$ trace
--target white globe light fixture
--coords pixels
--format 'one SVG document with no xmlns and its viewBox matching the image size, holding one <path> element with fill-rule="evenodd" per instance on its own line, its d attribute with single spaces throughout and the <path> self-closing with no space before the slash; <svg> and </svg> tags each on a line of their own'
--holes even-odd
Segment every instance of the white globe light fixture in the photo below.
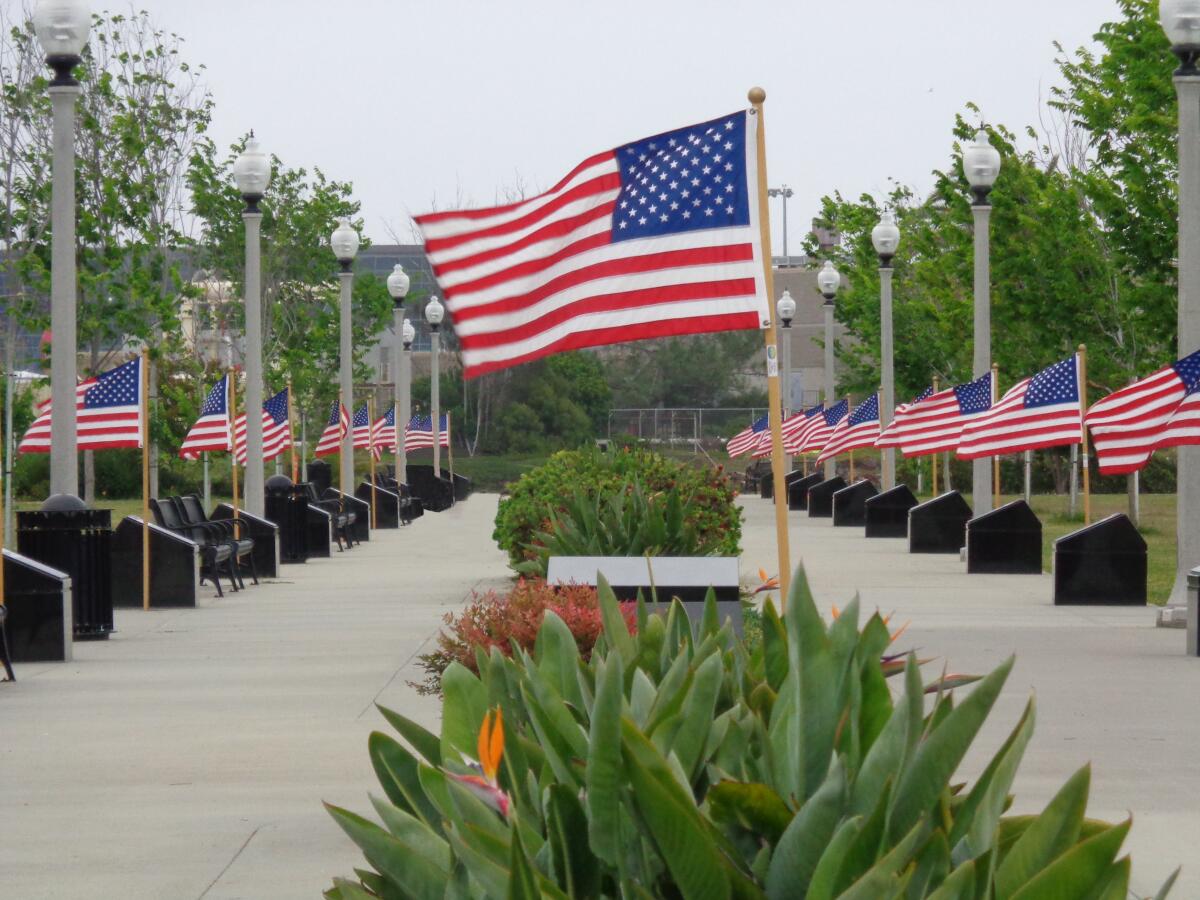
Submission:
<svg viewBox="0 0 1200 900">
<path fill-rule="evenodd" d="M 392 272 L 388 277 L 386 283 L 389 294 L 397 306 L 401 306 L 410 288 L 411 280 L 401 264 L 396 264 Z"/>
<path fill-rule="evenodd" d="M 444 306 L 439 300 L 437 296 L 432 296 L 427 304 L 425 308 L 425 317 L 430 326 L 433 331 L 437 332 L 444 318 Z"/>
<path fill-rule="evenodd" d="M 76 83 L 71 74 L 72 69 L 79 63 L 90 32 L 92 17 L 90 9 L 82 0 L 39 0 L 32 13 L 32 21 L 37 38 L 46 56 L 46 62 L 55 71 L 56 77 L 53 84 L 72 85 Z"/>
<path fill-rule="evenodd" d="M 263 152 L 252 131 L 243 151 L 235 161 L 233 174 L 236 185 L 250 212 L 258 212 L 258 203 L 264 195 L 271 179 L 271 165 L 267 154 Z"/>
<path fill-rule="evenodd" d="M 415 329 L 411 322 L 405 319 L 402 330 L 402 337 L 404 349 L 410 349 L 415 339 L 416 334 Z"/>
<path fill-rule="evenodd" d="M 889 266 L 897 251 L 900 240 L 900 232 L 895 220 L 894 215 L 891 211 L 885 211 L 881 216 L 880 221 L 874 228 L 872 232 L 872 243 L 880 259 L 881 265 L 885 267 Z"/>
<path fill-rule="evenodd" d="M 796 312 L 796 302 L 791 296 L 789 291 L 785 290 L 777 304 L 777 312 L 784 328 L 790 328 Z"/>
<path fill-rule="evenodd" d="M 348 270 L 356 257 L 360 244 L 360 239 L 358 233 L 350 224 L 348 219 L 339 219 L 338 225 L 331 237 L 331 247 L 337 260 L 342 264 L 344 270 Z"/>
<path fill-rule="evenodd" d="M 1196 70 L 1195 61 L 1200 52 L 1200 0 L 1161 0 L 1159 12 L 1160 23 L 1170 43 L 1173 51 L 1180 59 L 1184 69 L 1188 71 Z"/>
<path fill-rule="evenodd" d="M 1001 164 L 1001 155 L 989 142 L 987 133 L 982 129 L 976 132 L 974 142 L 963 149 L 963 164 L 964 172 L 978 205 L 984 205 L 1000 172 Z"/>
<path fill-rule="evenodd" d="M 827 260 L 818 274 L 817 280 L 820 292 L 827 302 L 831 305 L 840 287 L 841 277 L 831 261 Z"/>
</svg>

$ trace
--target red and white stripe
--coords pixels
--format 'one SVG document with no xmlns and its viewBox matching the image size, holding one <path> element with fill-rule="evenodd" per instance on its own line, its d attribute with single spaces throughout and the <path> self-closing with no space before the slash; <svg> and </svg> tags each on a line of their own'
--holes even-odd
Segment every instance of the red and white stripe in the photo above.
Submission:
<svg viewBox="0 0 1200 900">
<path fill-rule="evenodd" d="M 263 459 L 268 462 L 292 447 L 290 420 L 276 424 L 273 417 L 264 410 L 263 414 Z M 235 425 L 234 438 L 236 459 L 239 464 L 244 466 L 247 460 L 246 425 L 246 412 L 238 415 Z"/>
<path fill-rule="evenodd" d="M 1200 394 L 1188 395 L 1186 386 L 1173 366 L 1168 366 L 1097 402 L 1088 411 L 1084 420 L 1091 431 L 1101 474 L 1126 474 L 1144 468 L 1155 450 L 1172 446 L 1200 444 Z"/>
<path fill-rule="evenodd" d="M 812 427 L 806 430 L 798 441 L 799 447 L 798 453 L 804 453 L 819 452 L 823 450 L 838 426 L 845 422 L 849 414 L 849 408 L 847 413 L 835 423 L 831 425 L 827 424 L 824 413 L 814 417 L 814 423 Z"/>
<path fill-rule="evenodd" d="M 84 397 L 88 390 L 96 384 L 97 379 L 91 378 L 79 384 L 76 391 L 77 415 L 77 446 L 79 451 L 128 448 L 142 448 L 140 403 L 136 405 L 90 409 L 84 409 Z M 17 447 L 17 453 L 49 453 L 51 449 L 51 401 L 47 399 L 38 405 L 39 415 L 24 434 Z"/>
<path fill-rule="evenodd" d="M 784 422 L 783 427 L 784 448 L 785 452 L 791 455 L 799 455 L 805 442 L 812 431 L 823 424 L 823 409 L 811 416 L 806 416 L 804 412 L 798 413 Z"/>
<path fill-rule="evenodd" d="M 761 327 L 769 319 L 764 290 L 757 203 L 750 199 L 750 225 L 612 242 L 614 211 L 622 185 L 615 151 L 607 151 L 585 160 L 550 190 L 524 202 L 486 209 L 435 213 L 415 217 L 425 239 L 425 251 L 440 285 L 460 343 L 465 376 L 470 378 L 567 350 L 667 336 Z M 757 116 L 746 116 L 747 184 L 757 185 Z"/>
<path fill-rule="evenodd" d="M 850 425 L 853 412 L 842 419 L 833 429 L 816 460 L 818 464 L 843 453 L 874 446 L 880 435 L 880 422 L 878 417 L 854 425 Z"/>
<path fill-rule="evenodd" d="M 964 426 L 956 454 L 963 459 L 973 459 L 1015 453 L 1049 447 L 1082 443 L 1082 412 L 1078 400 L 1025 409 L 1024 398 L 1032 378 L 1026 378 L 1014 386 L 987 412 L 975 417 Z"/>
<path fill-rule="evenodd" d="M 899 447 L 906 457 L 915 457 L 940 452 L 953 451 L 958 448 L 965 424 L 983 413 L 963 414 L 954 387 L 934 394 L 922 401 L 898 408 L 893 420 L 883 431 L 875 446 L 880 448 Z"/>
<path fill-rule="evenodd" d="M 344 405 L 339 403 L 340 411 L 338 421 L 328 424 L 322 434 L 314 451 L 316 458 L 340 453 L 342 440 L 349 429 L 350 423 L 349 415 Z"/>
</svg>

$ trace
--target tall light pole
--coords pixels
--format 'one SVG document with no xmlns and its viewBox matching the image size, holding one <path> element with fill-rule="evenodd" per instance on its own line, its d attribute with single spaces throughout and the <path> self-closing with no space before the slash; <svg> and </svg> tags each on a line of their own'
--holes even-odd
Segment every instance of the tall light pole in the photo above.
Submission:
<svg viewBox="0 0 1200 900">
<path fill-rule="evenodd" d="M 77 331 L 76 326 L 77 280 L 75 257 L 75 180 L 74 115 L 80 87 L 72 72 L 79 63 L 90 30 L 91 12 L 82 0 L 40 0 L 33 12 L 33 25 L 47 64 L 55 73 L 48 90 L 52 104 L 51 287 L 51 436 L 50 493 L 75 495 L 79 492 L 76 399 L 77 367 Z"/>
<path fill-rule="evenodd" d="M 895 406 L 892 278 L 893 272 L 892 262 L 899 245 L 900 233 L 892 212 L 886 210 L 872 232 L 872 241 L 879 259 L 880 268 L 881 346 L 882 405 L 880 411 L 880 428 L 885 428 L 892 422 Z M 895 487 L 895 448 L 887 448 L 883 450 L 882 469 L 882 486 L 885 491 Z"/>
<path fill-rule="evenodd" d="M 991 371 L 990 338 L 990 292 L 989 235 L 991 206 L 989 195 L 999 173 L 1001 164 L 1000 154 L 989 142 L 987 133 L 981 129 L 976 133 L 974 142 L 963 150 L 963 169 L 973 195 L 972 211 L 974 220 L 974 329 L 973 376 L 979 378 Z M 972 489 L 975 516 L 992 511 L 992 460 L 987 458 L 973 460 Z"/>
<path fill-rule="evenodd" d="M 399 404 L 397 408 L 397 425 L 399 450 L 398 465 L 403 476 L 397 478 L 398 483 L 407 483 L 407 453 L 404 443 L 405 432 L 411 419 L 411 355 L 412 345 L 415 338 L 415 327 L 406 319 L 403 323 L 403 348 L 400 373 L 401 389 Z"/>
<path fill-rule="evenodd" d="M 768 197 L 782 197 L 782 203 L 783 256 L 785 267 L 790 265 L 790 258 L 788 252 L 788 233 L 787 200 L 793 196 L 794 191 L 785 184 L 779 188 L 768 188 Z"/>
<path fill-rule="evenodd" d="M 352 310 L 353 265 L 360 243 L 357 231 L 343 217 L 331 237 L 331 246 L 340 266 L 340 383 L 342 402 L 352 411 L 354 403 L 353 384 Z M 342 440 L 340 458 L 342 490 L 354 494 L 353 429 L 348 429 Z"/>
<path fill-rule="evenodd" d="M 781 351 L 782 399 L 782 409 L 785 419 L 792 411 L 791 326 L 796 310 L 796 304 L 789 291 L 785 290 L 777 304 L 778 318 L 782 325 L 783 332 L 780 336 Z"/>
<path fill-rule="evenodd" d="M 439 389 L 440 367 L 440 328 L 444 315 L 444 307 L 436 296 L 432 296 L 425 308 L 425 317 L 431 328 L 431 429 L 433 440 L 433 465 L 435 477 L 440 478 L 440 396 Z"/>
<path fill-rule="evenodd" d="M 245 357 L 246 379 L 245 393 L 246 427 L 245 508 L 250 514 L 261 517 L 265 512 L 262 408 L 263 404 L 262 316 L 261 311 L 261 230 L 262 214 L 258 206 L 270 182 L 271 168 L 270 162 L 252 132 L 245 148 L 234 164 L 233 174 L 237 187 L 246 205 L 243 215 L 245 226 Z"/>
<path fill-rule="evenodd" d="M 1160 0 L 1160 20 L 1180 64 L 1173 77 L 1178 97 L 1179 136 L 1178 308 L 1177 312 L 1178 354 L 1180 358 L 1200 348 L 1200 69 L 1196 66 L 1200 53 L 1200 0 Z M 1177 572 L 1169 605 L 1185 605 L 1187 601 L 1187 572 L 1200 564 L 1200 530 L 1195 527 L 1195 518 L 1200 512 L 1200 446 L 1180 446 L 1177 451 Z"/>
<path fill-rule="evenodd" d="M 835 398 L 836 388 L 834 368 L 834 301 L 841 282 L 841 277 L 830 261 L 826 261 L 823 267 L 818 274 L 818 287 L 825 300 L 824 307 L 824 332 L 825 336 L 824 361 L 824 402 L 827 410 L 837 402 Z M 836 474 L 836 463 L 832 458 L 825 461 L 824 473 L 827 480 Z"/>
<path fill-rule="evenodd" d="M 398 486 L 406 481 L 406 456 L 403 444 L 404 429 L 408 419 L 401 416 L 401 401 L 402 393 L 407 394 L 407 384 L 402 384 L 403 379 L 401 374 L 402 358 L 405 354 L 401 348 L 406 322 L 404 316 L 404 302 L 412 282 L 401 264 L 396 264 L 393 271 L 387 278 L 387 289 L 393 300 L 393 327 L 395 339 L 392 348 L 392 362 L 394 393 L 395 446 L 395 479 Z"/>
</svg>

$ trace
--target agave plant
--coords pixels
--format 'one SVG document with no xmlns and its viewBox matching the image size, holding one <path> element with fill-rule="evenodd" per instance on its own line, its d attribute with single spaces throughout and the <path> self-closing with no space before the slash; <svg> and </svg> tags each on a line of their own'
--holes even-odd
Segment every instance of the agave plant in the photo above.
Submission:
<svg viewBox="0 0 1200 900">
<path fill-rule="evenodd" d="M 536 533 L 532 542 L 524 546 L 530 558 L 514 567 L 520 574 L 545 577 L 550 556 L 703 556 L 716 552 L 722 541 L 717 537 L 703 538 L 693 523 L 696 517 L 691 497 L 683 497 L 678 490 L 666 490 L 648 495 L 639 480 L 634 479 L 622 490 L 592 497 L 580 490 L 568 499 L 561 510 L 547 509 L 548 527 Z"/>
<path fill-rule="evenodd" d="M 718 619 L 711 595 L 695 635 L 678 601 L 662 615 L 641 605 L 637 633 L 632 635 L 607 584 L 600 587 L 604 635 L 585 664 L 563 622 L 548 612 L 532 653 L 480 655 L 478 677 L 457 663 L 445 671 L 443 728 L 438 736 L 392 710 L 381 710 L 406 743 L 377 731 L 368 746 L 384 795 L 372 799 L 380 824 L 335 806 L 327 808 L 371 864 L 325 892 L 330 900 L 492 898 L 772 898 L 1027 900 L 1041 897 L 1120 900 L 1127 896 L 1131 861 L 1119 854 L 1130 823 L 1108 824 L 1085 818 L 1090 770 L 1080 768 L 1037 816 L 1007 816 L 1012 783 L 1035 726 L 1033 700 L 972 785 L 951 782 L 985 721 L 1013 666 L 1010 659 L 958 700 L 950 678 L 924 685 L 917 660 L 910 654 L 897 676 L 904 686 L 893 697 L 882 660 L 893 636 L 877 614 L 860 627 L 857 601 L 828 625 L 817 612 L 801 571 L 795 580 L 785 617 L 765 603 L 762 646 L 752 653 Z"/>
</svg>

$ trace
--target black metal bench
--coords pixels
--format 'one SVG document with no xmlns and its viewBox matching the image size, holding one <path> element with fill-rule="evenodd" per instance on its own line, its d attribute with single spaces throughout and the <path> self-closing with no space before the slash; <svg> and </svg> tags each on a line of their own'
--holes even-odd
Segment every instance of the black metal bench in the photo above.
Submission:
<svg viewBox="0 0 1200 900">
<path fill-rule="evenodd" d="M 6 681 L 15 682 L 15 675 L 11 664 L 11 660 L 8 648 L 5 626 L 7 615 L 7 610 L 4 605 L 0 605 L 0 662 L 3 666 L 6 673 Z M 0 565 L 4 564 L 0 561 Z"/>
<path fill-rule="evenodd" d="M 315 485 L 311 481 L 302 484 L 305 490 L 308 501 L 311 506 L 324 510 L 331 516 L 331 524 L 333 528 L 333 534 L 340 551 L 353 548 L 353 534 L 351 528 L 357 521 L 357 514 L 353 511 L 346 509 L 339 499 L 332 499 L 322 500 L 319 496 Z"/>
<path fill-rule="evenodd" d="M 224 538 L 223 529 L 200 525 L 189 525 L 183 521 L 174 505 L 169 502 L 160 502 L 154 497 L 149 504 L 157 524 L 161 527 L 179 534 L 195 543 L 200 548 L 201 560 L 200 580 L 202 584 L 206 576 L 211 578 L 219 596 L 224 596 L 220 583 L 221 566 L 224 566 L 234 591 L 239 590 L 234 557 L 234 548 Z"/>
<path fill-rule="evenodd" d="M 204 510 L 201 500 L 195 495 L 170 498 L 183 521 L 192 526 L 213 526 L 219 530 L 234 551 L 235 566 L 241 587 L 245 586 L 241 574 L 241 569 L 247 560 L 253 583 L 259 584 L 256 562 L 254 556 L 255 541 L 250 536 L 250 523 L 239 516 L 215 520 L 208 517 Z"/>
</svg>

